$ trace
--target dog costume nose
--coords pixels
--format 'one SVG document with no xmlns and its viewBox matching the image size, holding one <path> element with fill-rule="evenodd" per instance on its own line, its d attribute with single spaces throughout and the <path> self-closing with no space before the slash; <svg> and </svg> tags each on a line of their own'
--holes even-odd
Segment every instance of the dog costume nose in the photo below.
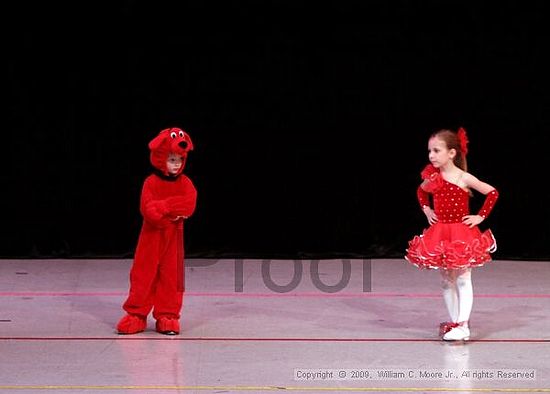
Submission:
<svg viewBox="0 0 550 394">
<path fill-rule="evenodd" d="M 189 144 L 185 141 L 182 141 L 178 143 L 179 147 L 183 148 L 181 149 L 186 149 L 188 145 Z"/>
</svg>

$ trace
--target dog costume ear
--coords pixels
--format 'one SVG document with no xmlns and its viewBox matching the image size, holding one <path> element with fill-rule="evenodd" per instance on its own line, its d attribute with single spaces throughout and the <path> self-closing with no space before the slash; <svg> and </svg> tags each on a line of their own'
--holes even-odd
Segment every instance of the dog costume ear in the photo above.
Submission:
<svg viewBox="0 0 550 394">
<path fill-rule="evenodd" d="M 159 149 L 162 144 L 166 139 L 167 136 L 170 132 L 171 128 L 167 128 L 167 129 L 162 130 L 154 139 L 150 141 L 148 146 L 151 151 L 153 151 Z"/>
<path fill-rule="evenodd" d="M 169 150 L 169 143 L 171 139 L 170 136 L 171 128 L 168 128 L 161 131 L 154 139 L 149 142 L 148 146 L 150 150 L 150 161 L 155 168 L 159 170 L 166 175 L 168 175 L 166 165 L 166 161 L 168 156 Z"/>
</svg>

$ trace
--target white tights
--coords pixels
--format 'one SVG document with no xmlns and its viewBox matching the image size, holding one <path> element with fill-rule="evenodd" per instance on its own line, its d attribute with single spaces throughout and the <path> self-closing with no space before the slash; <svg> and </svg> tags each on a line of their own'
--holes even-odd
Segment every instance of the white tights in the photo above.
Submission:
<svg viewBox="0 0 550 394">
<path fill-rule="evenodd" d="M 473 289 L 471 275 L 471 269 L 467 269 L 447 270 L 441 269 L 441 285 L 443 292 L 443 297 L 452 322 L 466 322 L 469 320 L 473 303 Z"/>
</svg>

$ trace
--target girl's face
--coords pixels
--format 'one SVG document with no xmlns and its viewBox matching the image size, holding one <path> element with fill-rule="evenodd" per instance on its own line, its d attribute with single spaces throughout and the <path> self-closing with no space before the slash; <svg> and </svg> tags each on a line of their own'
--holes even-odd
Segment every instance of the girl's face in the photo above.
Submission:
<svg viewBox="0 0 550 394">
<path fill-rule="evenodd" d="M 177 175 L 183 163 L 183 160 L 181 155 L 175 154 L 169 154 L 166 164 L 167 170 L 170 175 Z"/>
<path fill-rule="evenodd" d="M 445 141 L 436 136 L 430 139 L 428 145 L 429 161 L 437 168 L 443 167 L 453 160 L 456 155 L 456 150 L 454 149 L 448 150 L 447 146 Z"/>
</svg>

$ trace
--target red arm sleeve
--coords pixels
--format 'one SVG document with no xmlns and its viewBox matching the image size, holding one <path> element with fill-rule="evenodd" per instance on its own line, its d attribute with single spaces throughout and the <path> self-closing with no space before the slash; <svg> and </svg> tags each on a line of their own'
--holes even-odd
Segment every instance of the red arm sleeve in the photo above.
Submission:
<svg viewBox="0 0 550 394">
<path fill-rule="evenodd" d="M 420 185 L 417 190 L 417 196 L 419 203 L 422 209 L 424 206 L 428 206 L 429 208 L 430 204 L 429 193 L 424 190 Z"/>
<path fill-rule="evenodd" d="M 494 189 L 492 191 L 487 194 L 483 205 L 478 213 L 478 215 L 484 218 L 485 219 L 490 213 L 494 207 L 499 196 L 498 190 Z"/>
<path fill-rule="evenodd" d="M 429 193 L 421 187 L 423 186 L 421 184 L 417 190 L 417 198 L 419 203 L 422 209 L 425 205 L 426 206 L 430 207 L 430 202 Z M 421 172 L 421 178 L 424 180 L 429 180 L 431 176 L 438 173 L 438 170 L 431 164 L 427 164 Z M 426 183 L 428 182 L 423 182 Z"/>
</svg>

